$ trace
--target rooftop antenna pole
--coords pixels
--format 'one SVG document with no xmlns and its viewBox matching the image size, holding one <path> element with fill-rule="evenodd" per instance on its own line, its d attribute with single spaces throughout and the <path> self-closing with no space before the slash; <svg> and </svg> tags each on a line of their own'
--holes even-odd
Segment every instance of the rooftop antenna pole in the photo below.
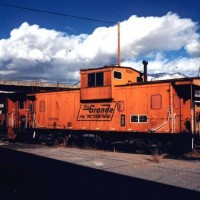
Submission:
<svg viewBox="0 0 200 200">
<path fill-rule="evenodd" d="M 66 50 L 66 81 L 68 85 L 68 83 L 69 79 L 68 81 L 69 77 L 68 75 L 69 69 L 68 64 L 67 60 L 68 62 L 67 58 L 68 60 L 68 53 L 72 52 L 70 51 L 72 50 Z M 67 70 L 67 68 L 68 68 L 68 69 Z"/>
<path fill-rule="evenodd" d="M 118 22 L 118 65 L 119 67 L 121 62 L 120 53 L 120 22 Z"/>
</svg>

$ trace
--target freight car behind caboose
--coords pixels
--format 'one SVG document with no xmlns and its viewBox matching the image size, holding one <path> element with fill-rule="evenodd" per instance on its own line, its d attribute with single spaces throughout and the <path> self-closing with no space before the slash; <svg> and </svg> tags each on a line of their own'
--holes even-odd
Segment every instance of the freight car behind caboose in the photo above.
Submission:
<svg viewBox="0 0 200 200">
<path fill-rule="evenodd" d="M 1 138 L 5 138 L 9 140 L 17 139 L 26 137 L 24 136 L 27 122 L 27 118 L 29 110 L 27 106 L 29 105 L 27 100 L 26 99 L 26 92 L 3 92 L 1 93 L 0 94 L 0 132 Z"/>
</svg>

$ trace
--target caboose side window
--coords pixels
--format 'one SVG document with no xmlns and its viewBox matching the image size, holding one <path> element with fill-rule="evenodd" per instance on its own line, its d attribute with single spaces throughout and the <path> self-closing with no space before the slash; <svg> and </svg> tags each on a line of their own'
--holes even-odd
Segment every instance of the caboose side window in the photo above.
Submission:
<svg viewBox="0 0 200 200">
<path fill-rule="evenodd" d="M 117 71 L 114 71 L 114 78 L 117 79 L 122 79 L 122 73 Z"/>
<path fill-rule="evenodd" d="M 88 74 L 88 87 L 94 87 L 95 85 L 95 73 L 91 73 L 93 74 Z"/>
<path fill-rule="evenodd" d="M 103 86 L 104 84 L 104 73 L 102 72 L 98 72 L 100 73 L 96 73 L 96 86 Z"/>
<path fill-rule="evenodd" d="M 148 120 L 148 116 L 144 114 L 145 115 L 132 115 L 130 116 L 131 120 L 131 123 L 146 123 Z"/>
<path fill-rule="evenodd" d="M 148 117 L 146 116 L 148 115 L 139 115 L 139 122 L 147 122 Z"/>
<path fill-rule="evenodd" d="M 45 112 L 45 101 L 43 100 L 42 99 L 39 103 L 39 111 L 41 112 Z"/>
<path fill-rule="evenodd" d="M 98 72 L 96 73 L 92 73 L 88 74 L 88 87 L 94 87 L 99 86 L 97 87 L 102 86 L 104 85 L 104 73 L 102 72 Z"/>
<path fill-rule="evenodd" d="M 137 115 L 131 115 L 131 123 L 138 123 L 139 121 L 139 116 Z"/>
<path fill-rule="evenodd" d="M 159 94 L 154 94 L 156 95 L 152 95 L 151 98 L 151 109 L 161 109 L 162 107 L 162 96 Z"/>
</svg>

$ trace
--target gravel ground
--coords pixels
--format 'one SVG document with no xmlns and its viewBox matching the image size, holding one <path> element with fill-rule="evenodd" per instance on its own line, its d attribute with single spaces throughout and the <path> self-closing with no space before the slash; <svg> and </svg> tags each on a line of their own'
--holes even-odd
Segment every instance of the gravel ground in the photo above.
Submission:
<svg viewBox="0 0 200 200">
<path fill-rule="evenodd" d="M 119 188 L 123 185 L 125 192 L 129 187 L 136 187 L 134 180 L 144 181 L 142 191 L 147 189 L 145 185 L 148 183 L 150 188 L 147 192 L 157 192 L 157 197 L 164 199 L 176 199 L 180 194 L 183 195 L 185 191 L 186 193 L 181 199 L 186 199 L 190 196 L 200 197 L 200 160 L 196 154 L 195 158 L 193 155 L 186 155 L 174 158 L 169 158 L 161 156 L 157 156 L 125 153 L 100 151 L 98 150 L 86 150 L 74 148 L 55 147 L 51 147 L 39 145 L 35 145 L 15 143 L 0 142 L 0 150 L 6 151 L 7 149 L 9 153 L 15 153 L 16 155 L 11 157 L 16 158 L 12 161 L 13 163 L 8 166 L 14 166 L 18 166 L 18 153 L 25 153 L 26 156 L 37 156 L 33 159 L 50 159 L 52 163 L 57 161 L 62 162 L 63 165 L 60 169 L 56 168 L 60 174 L 64 167 L 73 164 L 73 169 L 79 167 L 79 172 L 86 168 L 92 170 L 96 170 L 96 174 L 102 173 L 102 180 L 98 178 L 94 180 L 94 183 L 88 183 L 89 187 L 93 187 L 93 184 L 97 184 L 98 187 L 101 181 L 108 181 L 102 183 L 101 187 L 110 187 L 109 182 L 104 176 L 104 173 L 110 173 L 115 177 L 121 177 L 125 178 L 119 187 L 118 182 L 114 183 L 110 180 L 112 187 L 117 187 L 112 185 L 116 183 Z M 148 197 L 148 194 L 143 194 L 138 185 L 137 189 L 141 198 L 135 198 L 138 199 L 143 199 L 144 197 Z M 40 169 L 40 161 L 36 161 L 36 170 Z M 171 196 L 162 196 L 168 194 L 168 189 L 173 195 Z M 51 167 L 51 165 L 42 165 L 42 160 L 41 165 L 46 168 Z M 99 195 L 99 199 L 114 199 L 112 198 L 104 198 Z M 2 161 L 4 164 L 3 170 L 5 171 L 6 161 Z M 77 176 L 77 171 L 73 178 L 80 180 Z M 127 183 L 127 179 L 133 181 L 130 185 Z M 89 181 L 91 173 L 88 174 L 88 181 Z M 89 199 L 92 196 L 83 196 Z M 158 184 L 155 188 L 151 185 Z M 163 191 L 163 187 L 167 187 L 167 189 Z M 117 195 L 116 199 L 122 199 L 117 197 L 122 197 Z M 7 162 L 11 162 L 7 157 Z M 4 154 L 5 153 L 1 153 L 0 156 Z M 23 166 L 28 164 L 26 162 Z M 44 178 L 43 182 L 47 178 Z M 129 192 L 133 192 L 131 189 Z M 175 193 L 171 192 L 175 190 Z M 79 199 L 78 197 L 73 199 Z M 187 192 L 192 192 L 191 194 Z M 1 168 L 1 161 L 0 166 Z"/>
<path fill-rule="evenodd" d="M 94 168 L 117 173 L 130 176 L 154 181 L 168 184 L 193 190 L 200 191 L 200 158 L 187 155 L 185 156 L 180 156 L 173 159 L 167 158 L 161 155 L 151 155 L 131 154 L 127 153 L 111 152 L 96 150 L 86 150 L 74 148 L 55 147 L 51 147 L 40 145 L 21 144 L 19 143 L 14 144 L 6 143 L 2 143 L 3 146 L 10 149 L 15 149 L 15 150 L 55 159 L 75 164 Z"/>
</svg>

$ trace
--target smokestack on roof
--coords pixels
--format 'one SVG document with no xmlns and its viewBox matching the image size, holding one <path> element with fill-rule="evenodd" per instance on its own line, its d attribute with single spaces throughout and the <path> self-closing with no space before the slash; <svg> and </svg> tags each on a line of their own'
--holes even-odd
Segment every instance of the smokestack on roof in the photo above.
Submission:
<svg viewBox="0 0 200 200">
<path fill-rule="evenodd" d="M 144 82 L 147 82 L 147 68 L 148 62 L 144 60 L 142 62 L 144 66 Z"/>
</svg>

